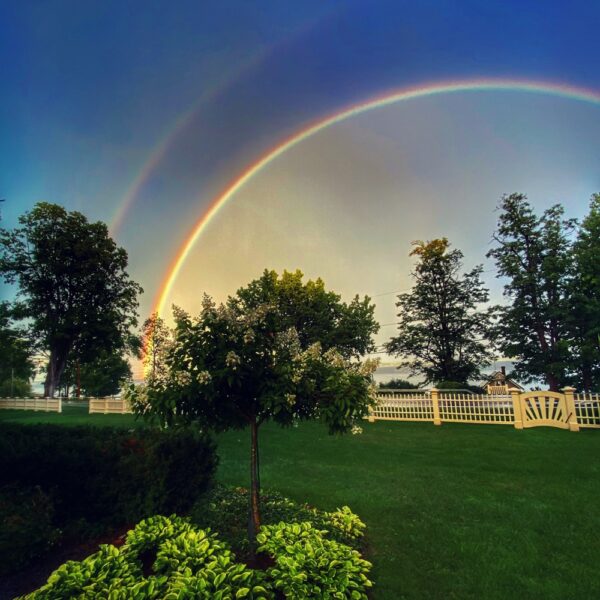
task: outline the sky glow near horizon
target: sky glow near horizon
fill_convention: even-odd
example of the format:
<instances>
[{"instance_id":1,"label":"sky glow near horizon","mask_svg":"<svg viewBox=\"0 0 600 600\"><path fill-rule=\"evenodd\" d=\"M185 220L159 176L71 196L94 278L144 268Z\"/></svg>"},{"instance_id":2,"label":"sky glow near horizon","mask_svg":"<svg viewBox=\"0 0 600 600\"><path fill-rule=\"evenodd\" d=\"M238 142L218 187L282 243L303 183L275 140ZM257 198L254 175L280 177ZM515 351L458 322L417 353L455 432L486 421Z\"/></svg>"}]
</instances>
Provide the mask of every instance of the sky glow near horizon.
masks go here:
<instances>
[{"instance_id":1,"label":"sky glow near horizon","mask_svg":"<svg viewBox=\"0 0 600 600\"><path fill-rule=\"evenodd\" d=\"M232 181L279 143L325 117L388 92L450 81L502 80L541 81L600 92L595 42L600 10L586 2L528 2L464 2L458 11L456 3L348 2L263 3L259 8L242 2L198 3L182 0L176 12L160 1L128 5L114 1L81 3L63 0L52 5L26 2L0 6L0 62L5 77L0 104L0 197L4 197L3 226L14 226L19 215L40 200L59 203L111 224L118 243L129 251L131 276L145 287L140 309L142 320L149 313L190 230ZM485 257L496 218L494 208L503 193L524 192L539 210L561 201L570 216L583 217L591 194L600 190L600 107L555 95L505 91L447 93L380 107L337 123L290 148L248 180L208 223L183 264L163 305L175 303L194 313L205 290L220 300L269 268L305 271L306 277L323 277L327 286L349 299L356 293L374 295L380 324L394 322L394 291L410 287L410 242L444 235L465 254L465 266L485 263L484 277L496 301L502 289ZM385 325L376 341L381 344L395 329Z\"/></svg>"}]
</instances>

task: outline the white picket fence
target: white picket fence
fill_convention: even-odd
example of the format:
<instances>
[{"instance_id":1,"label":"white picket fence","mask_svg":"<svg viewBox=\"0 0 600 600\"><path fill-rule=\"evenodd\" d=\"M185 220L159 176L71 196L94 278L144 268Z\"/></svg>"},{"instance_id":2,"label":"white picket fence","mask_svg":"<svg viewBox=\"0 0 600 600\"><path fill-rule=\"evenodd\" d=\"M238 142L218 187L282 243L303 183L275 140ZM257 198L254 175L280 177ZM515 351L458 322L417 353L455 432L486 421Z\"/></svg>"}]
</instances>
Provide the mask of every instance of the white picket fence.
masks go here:
<instances>
[{"instance_id":1,"label":"white picket fence","mask_svg":"<svg viewBox=\"0 0 600 600\"><path fill-rule=\"evenodd\" d=\"M575 405L577 420L581 427L600 428L600 394L596 393L575 393Z\"/></svg>"},{"instance_id":2,"label":"white picket fence","mask_svg":"<svg viewBox=\"0 0 600 600\"><path fill-rule=\"evenodd\" d=\"M543 425L559 427L576 431L580 428L600 428L600 394L574 393L574 388L564 388L563 393L543 392L521 392L512 389L510 395L484 395L437 390L428 390L382 390L377 393L378 403L371 409L368 419L372 422L376 420L415 421L428 421L440 426L444 422L512 425L519 429Z\"/></svg>"},{"instance_id":3,"label":"white picket fence","mask_svg":"<svg viewBox=\"0 0 600 600\"><path fill-rule=\"evenodd\" d=\"M108 397L109 398L89 398L89 414L132 414L131 406L124 399Z\"/></svg>"},{"instance_id":4,"label":"white picket fence","mask_svg":"<svg viewBox=\"0 0 600 600\"><path fill-rule=\"evenodd\" d=\"M52 412L62 413L62 398L0 398L0 409L7 409L26 410Z\"/></svg>"}]
</instances>

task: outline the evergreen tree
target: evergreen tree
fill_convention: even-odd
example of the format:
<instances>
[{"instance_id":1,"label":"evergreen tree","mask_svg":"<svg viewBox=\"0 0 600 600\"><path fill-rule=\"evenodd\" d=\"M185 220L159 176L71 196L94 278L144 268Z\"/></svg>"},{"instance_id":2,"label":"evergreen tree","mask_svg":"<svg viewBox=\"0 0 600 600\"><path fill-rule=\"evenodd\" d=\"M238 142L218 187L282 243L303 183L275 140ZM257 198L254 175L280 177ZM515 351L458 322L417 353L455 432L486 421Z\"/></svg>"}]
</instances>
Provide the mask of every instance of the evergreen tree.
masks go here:
<instances>
[{"instance_id":1,"label":"evergreen tree","mask_svg":"<svg viewBox=\"0 0 600 600\"><path fill-rule=\"evenodd\" d=\"M400 309L397 335L385 345L388 352L404 359L400 366L410 368L410 375L422 375L425 383L450 380L466 383L469 379L480 376L480 368L489 364L492 356L489 344L484 340L489 334L492 315L490 310L481 310L480 305L488 301L488 291L483 285L481 279L482 266L478 266L461 275L463 255L459 249L450 250L450 245L446 237L426 242L413 242L414 248L410 255L419 259L412 274L415 284L409 293L399 294L396 306Z\"/></svg>"}]
</instances>

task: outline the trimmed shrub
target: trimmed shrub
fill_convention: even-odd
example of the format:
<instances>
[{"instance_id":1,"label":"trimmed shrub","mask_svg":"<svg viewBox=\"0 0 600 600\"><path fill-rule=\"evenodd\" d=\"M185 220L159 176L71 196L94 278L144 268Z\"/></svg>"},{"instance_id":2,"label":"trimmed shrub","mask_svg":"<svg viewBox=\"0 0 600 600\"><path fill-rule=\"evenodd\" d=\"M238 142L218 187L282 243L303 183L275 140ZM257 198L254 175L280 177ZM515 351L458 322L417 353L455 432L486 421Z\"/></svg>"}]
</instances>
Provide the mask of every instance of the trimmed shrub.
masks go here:
<instances>
[{"instance_id":1,"label":"trimmed shrub","mask_svg":"<svg viewBox=\"0 0 600 600\"><path fill-rule=\"evenodd\" d=\"M131 432L121 429L35 425L1 424L0 429L0 484L16 483L27 486L38 486L54 500L56 520L60 524L78 519L116 525L132 522L153 514L178 511L189 511L193 503L210 485L217 465L214 443L203 434L187 429L167 431L153 430L142 430Z\"/></svg>"},{"instance_id":2,"label":"trimmed shrub","mask_svg":"<svg viewBox=\"0 0 600 600\"><path fill-rule=\"evenodd\" d=\"M101 535L111 528L125 525L157 513L188 512L194 503L211 485L217 463L214 443L203 434L193 430L140 430L133 432L122 429L6 424L0 424L0 486L9 485L25 489L38 488L50 505L49 528L42 528L38 521L41 516L23 514L23 519L31 519L31 527L38 530L39 535L31 534L31 546L22 555L34 558L55 538L50 534L60 528L65 536L81 537ZM10 547L4 547L0 536L0 553L10 553ZM17 568L13 561L9 569Z\"/></svg>"},{"instance_id":3,"label":"trimmed shrub","mask_svg":"<svg viewBox=\"0 0 600 600\"><path fill-rule=\"evenodd\" d=\"M360 554L346 545L325 538L326 532L313 527L310 522L288 524L282 523L262 527L257 537L258 546L257 551L267 553L276 561L276 566L269 568L267 574L276 590L280 591L288 598L319 598L324 599L343 598L367 600L366 590L373 585L367 576L372 564L361 558Z\"/></svg>"},{"instance_id":4,"label":"trimmed shrub","mask_svg":"<svg viewBox=\"0 0 600 600\"><path fill-rule=\"evenodd\" d=\"M0 487L0 575L5 575L28 563L32 559L48 550L56 542L61 532L52 525L53 509L51 500L39 487L25 488L14 485Z\"/></svg>"}]
</instances>

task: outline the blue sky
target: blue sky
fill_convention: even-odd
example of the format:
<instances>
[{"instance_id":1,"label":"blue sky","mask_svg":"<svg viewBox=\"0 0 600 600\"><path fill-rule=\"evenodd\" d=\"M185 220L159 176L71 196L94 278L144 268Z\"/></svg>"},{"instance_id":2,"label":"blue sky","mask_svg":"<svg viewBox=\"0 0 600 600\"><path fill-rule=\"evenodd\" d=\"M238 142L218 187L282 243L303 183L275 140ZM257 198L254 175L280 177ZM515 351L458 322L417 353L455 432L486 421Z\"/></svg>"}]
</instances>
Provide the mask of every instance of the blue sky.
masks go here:
<instances>
[{"instance_id":1,"label":"blue sky","mask_svg":"<svg viewBox=\"0 0 600 600\"><path fill-rule=\"evenodd\" d=\"M226 183L275 143L313 120L388 90L445 80L495 77L546 80L600 91L597 38L600 22L600 4L592 2L462 1L259 1L172 2L134 1L20 1L0 3L0 197L8 198L2 209L5 227L40 200L55 202L110 223L152 153L186 112L191 116L137 192L116 238L130 252L131 274L146 288L141 312L147 311L169 262L191 226ZM272 166L222 213L199 242L173 299L193 310L203 289L222 297L257 275L261 265L304 269L311 276L321 274L332 289L376 295L406 286L410 263L407 258L410 239L447 234L471 264L483 261L483 244L493 225L493 208L502 192L525 191L540 208L561 200L576 217L584 213L590 193L600 190L600 108L571 101L499 93L424 100L367 114L324 133ZM380 321L393 319L393 296L380 296Z\"/></svg>"}]
</instances>

